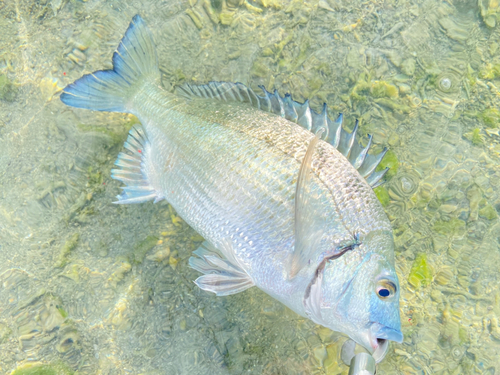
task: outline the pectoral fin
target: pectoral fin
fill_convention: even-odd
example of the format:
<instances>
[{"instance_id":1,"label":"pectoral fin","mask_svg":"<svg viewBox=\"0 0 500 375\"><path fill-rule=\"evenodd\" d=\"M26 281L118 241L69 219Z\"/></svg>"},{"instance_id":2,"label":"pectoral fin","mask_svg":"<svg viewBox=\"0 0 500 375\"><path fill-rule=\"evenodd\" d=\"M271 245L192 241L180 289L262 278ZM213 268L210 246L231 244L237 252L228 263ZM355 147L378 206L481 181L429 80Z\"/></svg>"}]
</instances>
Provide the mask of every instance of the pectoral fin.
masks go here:
<instances>
[{"instance_id":1,"label":"pectoral fin","mask_svg":"<svg viewBox=\"0 0 500 375\"><path fill-rule=\"evenodd\" d=\"M297 182L295 198L295 247L291 259L289 267L289 278L295 277L300 270L309 262L323 233L322 227L319 223L319 216L316 210L315 199L312 195L311 186L311 181L312 173L311 169L312 163L312 157L320 137L315 136L310 142L299 171Z\"/></svg>"},{"instance_id":2,"label":"pectoral fin","mask_svg":"<svg viewBox=\"0 0 500 375\"><path fill-rule=\"evenodd\" d=\"M195 284L203 290L215 293L218 296L225 296L238 293L254 286L254 283L248 274L243 269L234 255L232 244L229 240L225 240L220 244L218 249L206 241L193 253L197 256L192 256L189 260L189 265L194 269L204 274L195 280Z\"/></svg>"}]
</instances>

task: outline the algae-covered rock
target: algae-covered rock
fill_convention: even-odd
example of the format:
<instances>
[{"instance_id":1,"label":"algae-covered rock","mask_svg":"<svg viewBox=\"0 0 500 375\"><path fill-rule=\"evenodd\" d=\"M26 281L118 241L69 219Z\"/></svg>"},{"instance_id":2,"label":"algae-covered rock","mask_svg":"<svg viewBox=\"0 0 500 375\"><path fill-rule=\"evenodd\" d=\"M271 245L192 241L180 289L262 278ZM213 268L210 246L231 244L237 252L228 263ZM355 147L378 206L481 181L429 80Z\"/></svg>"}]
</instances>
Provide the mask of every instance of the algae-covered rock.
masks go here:
<instances>
[{"instance_id":1,"label":"algae-covered rock","mask_svg":"<svg viewBox=\"0 0 500 375\"><path fill-rule=\"evenodd\" d=\"M478 4L481 16L483 20L487 27L491 28L495 27L500 17L500 3L496 0L478 0Z\"/></svg>"},{"instance_id":2,"label":"algae-covered rock","mask_svg":"<svg viewBox=\"0 0 500 375\"><path fill-rule=\"evenodd\" d=\"M454 278L453 270L449 267L445 266L445 267L441 268L435 277L434 281L440 285L447 285L451 283Z\"/></svg>"},{"instance_id":3,"label":"algae-covered rock","mask_svg":"<svg viewBox=\"0 0 500 375\"><path fill-rule=\"evenodd\" d=\"M256 59L251 69L251 74L258 77L263 78L265 78L271 74L271 72L269 68L269 62L263 59Z\"/></svg>"},{"instance_id":4,"label":"algae-covered rock","mask_svg":"<svg viewBox=\"0 0 500 375\"><path fill-rule=\"evenodd\" d=\"M160 262L161 262L166 259L170 256L170 249L169 247L165 247L157 251L153 254L147 256L146 258L153 261Z\"/></svg>"},{"instance_id":5,"label":"algae-covered rock","mask_svg":"<svg viewBox=\"0 0 500 375\"><path fill-rule=\"evenodd\" d=\"M459 235L465 232L466 227L465 222L457 218L452 218L448 221L443 221L439 220L434 223L433 230L440 234L453 236L451 235Z\"/></svg>"},{"instance_id":6,"label":"algae-covered rock","mask_svg":"<svg viewBox=\"0 0 500 375\"><path fill-rule=\"evenodd\" d=\"M67 264L68 260L67 258L70 253L76 246L78 242L79 238L79 233L74 233L65 243L61 249L57 260L54 266L59 268L63 267Z\"/></svg>"},{"instance_id":7,"label":"algae-covered rock","mask_svg":"<svg viewBox=\"0 0 500 375\"><path fill-rule=\"evenodd\" d=\"M429 265L428 266L427 258L426 254L419 254L414 261L408 278L408 281L413 287L418 288L421 286L429 285L432 279L432 271Z\"/></svg>"},{"instance_id":8,"label":"algae-covered rock","mask_svg":"<svg viewBox=\"0 0 500 375\"><path fill-rule=\"evenodd\" d=\"M132 268L131 264L127 262L121 262L121 263L117 269L111 274L107 281L112 287L116 288L118 284Z\"/></svg>"},{"instance_id":9,"label":"algae-covered rock","mask_svg":"<svg viewBox=\"0 0 500 375\"><path fill-rule=\"evenodd\" d=\"M498 217L498 215L496 211L492 206L488 204L486 206L479 210L479 216L488 220L492 220Z\"/></svg>"},{"instance_id":10,"label":"algae-covered rock","mask_svg":"<svg viewBox=\"0 0 500 375\"><path fill-rule=\"evenodd\" d=\"M469 205L470 211L469 220L473 221L477 220L478 216L479 204L481 200L483 197L483 193L479 187L475 184L468 189L468 190L466 194L467 198L469 201Z\"/></svg>"},{"instance_id":11,"label":"algae-covered rock","mask_svg":"<svg viewBox=\"0 0 500 375\"><path fill-rule=\"evenodd\" d=\"M401 69L402 73L407 74L405 75L411 76L413 75L415 71L416 65L415 59L411 58L404 60L402 64L401 65Z\"/></svg>"},{"instance_id":12,"label":"algae-covered rock","mask_svg":"<svg viewBox=\"0 0 500 375\"><path fill-rule=\"evenodd\" d=\"M13 375L71 375L75 373L66 365L62 363L48 364L43 364L39 362L35 362L33 363L28 363L21 365L10 374Z\"/></svg>"},{"instance_id":13,"label":"algae-covered rock","mask_svg":"<svg viewBox=\"0 0 500 375\"><path fill-rule=\"evenodd\" d=\"M494 108L488 108L479 114L479 118L481 119L486 126L493 128L497 128L500 121L500 112L498 109Z\"/></svg>"},{"instance_id":14,"label":"algae-covered rock","mask_svg":"<svg viewBox=\"0 0 500 375\"><path fill-rule=\"evenodd\" d=\"M81 337L76 328L72 322L67 322L61 326L61 328L58 334L57 342L55 348L60 353L66 353L72 350L78 349L80 344Z\"/></svg>"},{"instance_id":15,"label":"algae-covered rock","mask_svg":"<svg viewBox=\"0 0 500 375\"><path fill-rule=\"evenodd\" d=\"M10 102L14 101L17 91L16 87L15 87L5 74L0 74L0 100L4 100Z\"/></svg>"},{"instance_id":16,"label":"algae-covered rock","mask_svg":"<svg viewBox=\"0 0 500 375\"><path fill-rule=\"evenodd\" d=\"M439 20L439 23L442 28L441 29L448 37L461 43L465 42L468 38L469 32L468 28L461 24L456 22L453 18L445 17Z\"/></svg>"},{"instance_id":17,"label":"algae-covered rock","mask_svg":"<svg viewBox=\"0 0 500 375\"><path fill-rule=\"evenodd\" d=\"M376 98L381 98L385 97L394 98L398 97L398 88L395 86L384 81L375 81L372 85L371 90L371 94Z\"/></svg>"},{"instance_id":18,"label":"algae-covered rock","mask_svg":"<svg viewBox=\"0 0 500 375\"><path fill-rule=\"evenodd\" d=\"M447 341L452 345L456 345L460 344L460 327L459 323L451 319L443 319L443 325L441 334L443 339Z\"/></svg>"},{"instance_id":19,"label":"algae-covered rock","mask_svg":"<svg viewBox=\"0 0 500 375\"><path fill-rule=\"evenodd\" d=\"M142 263L145 257L147 252L148 252L157 244L158 240L158 238L154 236L150 235L145 238L144 240L139 242L134 246L134 250L133 254L134 260L137 263Z\"/></svg>"},{"instance_id":20,"label":"algae-covered rock","mask_svg":"<svg viewBox=\"0 0 500 375\"><path fill-rule=\"evenodd\" d=\"M385 98L384 98L373 99L376 103L389 108L392 110L397 111L404 113L409 113L410 111L410 107L406 105L397 103L396 101Z\"/></svg>"}]
</instances>

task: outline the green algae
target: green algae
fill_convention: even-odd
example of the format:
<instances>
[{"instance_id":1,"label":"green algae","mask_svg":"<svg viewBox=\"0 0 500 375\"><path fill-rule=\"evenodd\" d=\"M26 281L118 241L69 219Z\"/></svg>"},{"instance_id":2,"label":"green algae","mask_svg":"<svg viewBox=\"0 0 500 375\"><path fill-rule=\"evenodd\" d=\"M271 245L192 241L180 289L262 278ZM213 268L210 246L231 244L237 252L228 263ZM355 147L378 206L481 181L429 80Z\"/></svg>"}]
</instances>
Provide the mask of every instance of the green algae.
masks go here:
<instances>
[{"instance_id":1,"label":"green algae","mask_svg":"<svg viewBox=\"0 0 500 375\"><path fill-rule=\"evenodd\" d=\"M476 128L471 131L471 132L464 134L464 137L470 141L474 145L479 146L483 144L484 144L485 140L483 135L481 133L481 129L477 128Z\"/></svg>"},{"instance_id":2,"label":"green algae","mask_svg":"<svg viewBox=\"0 0 500 375\"><path fill-rule=\"evenodd\" d=\"M60 250L58 258L54 266L54 267L61 268L65 266L68 262L68 257L71 252L76 246L78 242L79 238L79 233L74 233L65 243L63 246Z\"/></svg>"},{"instance_id":3,"label":"green algae","mask_svg":"<svg viewBox=\"0 0 500 375\"><path fill-rule=\"evenodd\" d=\"M408 281L413 287L418 288L422 286L426 286L429 285L432 279L432 270L427 261L427 254L423 253L417 256L412 265L410 273L408 277Z\"/></svg>"},{"instance_id":4,"label":"green algae","mask_svg":"<svg viewBox=\"0 0 500 375\"><path fill-rule=\"evenodd\" d=\"M75 373L66 365L62 363L47 364L33 363L30 363L22 365L12 372L11 375L71 375Z\"/></svg>"},{"instance_id":5,"label":"green algae","mask_svg":"<svg viewBox=\"0 0 500 375\"><path fill-rule=\"evenodd\" d=\"M68 314L62 307L59 307L58 310L62 317L65 318L69 315Z\"/></svg>"},{"instance_id":6,"label":"green algae","mask_svg":"<svg viewBox=\"0 0 500 375\"><path fill-rule=\"evenodd\" d=\"M457 218L452 218L447 221L443 221L439 220L434 223L433 228L434 231L440 234L447 235L458 235L465 232L466 227L465 222Z\"/></svg>"},{"instance_id":7,"label":"green algae","mask_svg":"<svg viewBox=\"0 0 500 375\"><path fill-rule=\"evenodd\" d=\"M406 113L410 113L410 107L395 101L399 96L399 91L397 86L385 81L371 81L371 75L369 74L361 73L350 93L350 97L360 102L366 102L370 98L379 104L389 108L395 111Z\"/></svg>"},{"instance_id":8,"label":"green algae","mask_svg":"<svg viewBox=\"0 0 500 375\"><path fill-rule=\"evenodd\" d=\"M14 101L17 91L16 87L15 87L5 74L0 74L0 100L4 100L10 102Z\"/></svg>"},{"instance_id":9,"label":"green algae","mask_svg":"<svg viewBox=\"0 0 500 375\"><path fill-rule=\"evenodd\" d=\"M480 145L484 143L484 135L483 137L481 133L479 128L475 128L472 132L471 138L471 142L475 145Z\"/></svg>"},{"instance_id":10,"label":"green algae","mask_svg":"<svg viewBox=\"0 0 500 375\"><path fill-rule=\"evenodd\" d=\"M482 120L485 125L491 128L497 128L500 121L500 112L498 109L494 108L488 108L479 114L479 118Z\"/></svg>"},{"instance_id":11,"label":"green algae","mask_svg":"<svg viewBox=\"0 0 500 375\"><path fill-rule=\"evenodd\" d=\"M356 100L362 102L367 100L367 96L370 92L371 85L369 82L371 78L368 74L368 76L364 73L363 73L359 75L359 76L356 83L353 87L350 94L351 97ZM351 79L355 80L355 78Z\"/></svg>"},{"instance_id":12,"label":"green algae","mask_svg":"<svg viewBox=\"0 0 500 375\"><path fill-rule=\"evenodd\" d=\"M396 86L384 81L375 81L372 85L370 91L373 97L378 98L382 98L386 97L391 98L397 98L398 96L398 89Z\"/></svg>"},{"instance_id":13,"label":"green algae","mask_svg":"<svg viewBox=\"0 0 500 375\"><path fill-rule=\"evenodd\" d=\"M399 161L394 151L390 150L389 150L384 157L377 167L375 171L380 171L388 167L389 169L387 173L385 175L385 179L388 180L392 178L397 173L399 165Z\"/></svg>"},{"instance_id":14,"label":"green algae","mask_svg":"<svg viewBox=\"0 0 500 375\"><path fill-rule=\"evenodd\" d=\"M499 77L500 77L500 64L494 64L487 63L479 73L479 77L485 79L495 79Z\"/></svg>"},{"instance_id":15,"label":"green algae","mask_svg":"<svg viewBox=\"0 0 500 375\"><path fill-rule=\"evenodd\" d=\"M462 327L460 327L458 332L458 336L460 341L460 345L462 345L466 344L470 342L470 339L466 329Z\"/></svg>"},{"instance_id":16,"label":"green algae","mask_svg":"<svg viewBox=\"0 0 500 375\"><path fill-rule=\"evenodd\" d=\"M498 215L496 211L491 205L487 204L487 205L479 210L479 216L488 220L492 220L498 217Z\"/></svg>"},{"instance_id":17,"label":"green algae","mask_svg":"<svg viewBox=\"0 0 500 375\"><path fill-rule=\"evenodd\" d=\"M134 250L132 255L133 259L131 260L137 264L141 264L143 261L147 253L148 252L157 244L158 240L158 238L154 236L150 235L143 240L139 242L134 246Z\"/></svg>"},{"instance_id":18,"label":"green algae","mask_svg":"<svg viewBox=\"0 0 500 375\"><path fill-rule=\"evenodd\" d=\"M386 207L390 202L390 198L388 192L386 188L382 186L379 186L375 188L374 191L376 195L383 207Z\"/></svg>"}]
</instances>

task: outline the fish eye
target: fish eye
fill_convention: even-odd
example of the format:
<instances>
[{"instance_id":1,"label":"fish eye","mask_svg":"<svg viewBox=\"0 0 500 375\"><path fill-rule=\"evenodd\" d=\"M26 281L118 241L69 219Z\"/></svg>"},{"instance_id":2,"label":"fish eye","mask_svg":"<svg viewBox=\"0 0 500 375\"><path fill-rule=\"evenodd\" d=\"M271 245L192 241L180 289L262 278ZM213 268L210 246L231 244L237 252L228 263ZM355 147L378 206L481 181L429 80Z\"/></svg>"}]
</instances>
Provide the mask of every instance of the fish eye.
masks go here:
<instances>
[{"instance_id":1,"label":"fish eye","mask_svg":"<svg viewBox=\"0 0 500 375\"><path fill-rule=\"evenodd\" d=\"M376 290L377 295L381 300L385 300L395 295L396 291L396 287L394 283L386 279L378 281L378 282Z\"/></svg>"},{"instance_id":2,"label":"fish eye","mask_svg":"<svg viewBox=\"0 0 500 375\"><path fill-rule=\"evenodd\" d=\"M379 296L384 297L388 297L390 295L390 291L388 289L382 288L378 290L378 292Z\"/></svg>"}]
</instances>

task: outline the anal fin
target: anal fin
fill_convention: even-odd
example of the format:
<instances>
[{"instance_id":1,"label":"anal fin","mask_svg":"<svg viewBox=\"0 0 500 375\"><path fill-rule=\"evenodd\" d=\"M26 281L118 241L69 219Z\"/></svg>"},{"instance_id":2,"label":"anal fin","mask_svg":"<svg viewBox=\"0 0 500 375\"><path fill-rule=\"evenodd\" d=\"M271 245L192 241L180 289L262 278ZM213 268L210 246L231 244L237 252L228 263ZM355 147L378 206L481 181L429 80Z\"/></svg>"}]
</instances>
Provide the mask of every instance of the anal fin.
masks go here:
<instances>
[{"instance_id":1,"label":"anal fin","mask_svg":"<svg viewBox=\"0 0 500 375\"><path fill-rule=\"evenodd\" d=\"M200 289L214 293L218 296L225 296L235 294L243 291L255 285L253 281L250 277L243 269L235 257L231 243L228 239L219 246L219 250L206 241L193 253L197 256L190 257L189 262L190 267L204 274L196 279L195 283Z\"/></svg>"}]
</instances>

